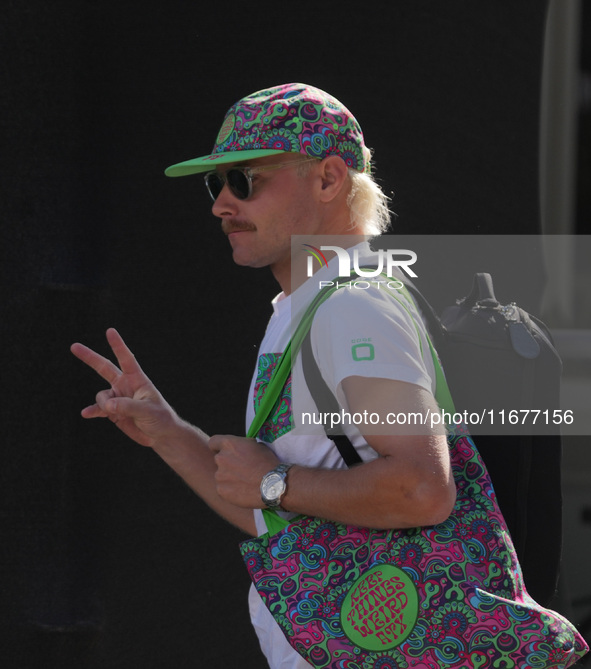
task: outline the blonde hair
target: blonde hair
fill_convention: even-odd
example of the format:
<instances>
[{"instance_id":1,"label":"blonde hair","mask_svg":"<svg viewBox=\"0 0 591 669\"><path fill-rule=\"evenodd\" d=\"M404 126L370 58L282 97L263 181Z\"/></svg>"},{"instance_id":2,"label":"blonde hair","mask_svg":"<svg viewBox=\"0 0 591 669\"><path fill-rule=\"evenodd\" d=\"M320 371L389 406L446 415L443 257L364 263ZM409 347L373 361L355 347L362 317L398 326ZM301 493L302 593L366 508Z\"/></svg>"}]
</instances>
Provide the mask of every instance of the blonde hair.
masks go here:
<instances>
[{"instance_id":1,"label":"blonde hair","mask_svg":"<svg viewBox=\"0 0 591 669\"><path fill-rule=\"evenodd\" d=\"M349 168L348 172L351 185L350 191L347 197L347 203L350 213L351 228L359 227L362 235L374 237L386 232L390 225L390 219L391 213L389 207L390 198L384 192L374 179L370 171L362 172ZM306 176L312 169L312 164L305 162L297 167L300 176ZM370 165L371 151L364 147L366 164Z\"/></svg>"},{"instance_id":2,"label":"blonde hair","mask_svg":"<svg viewBox=\"0 0 591 669\"><path fill-rule=\"evenodd\" d=\"M369 236L377 236L386 232L390 225L389 198L368 172L362 173L349 168L349 174L351 182L351 189L347 199L350 212L352 226L359 226L363 234Z\"/></svg>"}]
</instances>

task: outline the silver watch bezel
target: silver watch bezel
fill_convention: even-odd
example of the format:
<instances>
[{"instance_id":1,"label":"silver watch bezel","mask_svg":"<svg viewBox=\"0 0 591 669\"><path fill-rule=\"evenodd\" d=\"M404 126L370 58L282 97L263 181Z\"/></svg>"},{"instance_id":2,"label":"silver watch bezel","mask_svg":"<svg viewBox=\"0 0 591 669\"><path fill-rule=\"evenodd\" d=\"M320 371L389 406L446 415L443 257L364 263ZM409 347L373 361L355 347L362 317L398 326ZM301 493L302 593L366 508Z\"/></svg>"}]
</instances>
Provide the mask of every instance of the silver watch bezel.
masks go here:
<instances>
[{"instance_id":1,"label":"silver watch bezel","mask_svg":"<svg viewBox=\"0 0 591 669\"><path fill-rule=\"evenodd\" d=\"M262 477L260 486L261 498L266 507L270 509L281 509L281 501L287 489L287 484L286 480L288 471L292 465L286 463L282 463ZM272 486L275 486L280 483L282 484L277 495L269 496L269 491Z\"/></svg>"}]
</instances>

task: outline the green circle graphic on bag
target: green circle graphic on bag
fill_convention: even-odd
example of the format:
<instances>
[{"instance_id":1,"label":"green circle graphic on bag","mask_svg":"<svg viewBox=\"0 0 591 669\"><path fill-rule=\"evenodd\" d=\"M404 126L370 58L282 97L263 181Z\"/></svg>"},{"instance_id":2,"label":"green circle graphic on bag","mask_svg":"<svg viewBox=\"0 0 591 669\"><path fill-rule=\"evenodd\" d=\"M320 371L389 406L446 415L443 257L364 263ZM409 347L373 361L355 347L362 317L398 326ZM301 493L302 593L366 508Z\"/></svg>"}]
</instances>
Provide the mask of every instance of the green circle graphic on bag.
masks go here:
<instances>
[{"instance_id":1,"label":"green circle graphic on bag","mask_svg":"<svg viewBox=\"0 0 591 669\"><path fill-rule=\"evenodd\" d=\"M382 564L374 567L364 573L355 583L345 597L341 610L341 622L345 635L359 647L371 651L391 649L399 645L408 637L415 625L418 617L418 596L416 588L410 577L402 570L390 564Z\"/></svg>"}]
</instances>

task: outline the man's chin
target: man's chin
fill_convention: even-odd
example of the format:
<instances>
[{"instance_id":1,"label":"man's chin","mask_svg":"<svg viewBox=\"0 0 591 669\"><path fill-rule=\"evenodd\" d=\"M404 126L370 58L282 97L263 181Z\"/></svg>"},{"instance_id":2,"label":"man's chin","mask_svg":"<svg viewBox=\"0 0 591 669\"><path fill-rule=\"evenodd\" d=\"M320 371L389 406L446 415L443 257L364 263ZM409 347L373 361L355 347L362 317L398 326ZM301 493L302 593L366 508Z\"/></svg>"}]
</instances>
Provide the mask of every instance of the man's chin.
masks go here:
<instances>
[{"instance_id":1,"label":"man's chin","mask_svg":"<svg viewBox=\"0 0 591 669\"><path fill-rule=\"evenodd\" d=\"M232 258L234 263L239 266L249 267L256 268L261 268L267 266L268 262L261 258L257 258L246 252L242 249L237 249L233 249Z\"/></svg>"}]
</instances>

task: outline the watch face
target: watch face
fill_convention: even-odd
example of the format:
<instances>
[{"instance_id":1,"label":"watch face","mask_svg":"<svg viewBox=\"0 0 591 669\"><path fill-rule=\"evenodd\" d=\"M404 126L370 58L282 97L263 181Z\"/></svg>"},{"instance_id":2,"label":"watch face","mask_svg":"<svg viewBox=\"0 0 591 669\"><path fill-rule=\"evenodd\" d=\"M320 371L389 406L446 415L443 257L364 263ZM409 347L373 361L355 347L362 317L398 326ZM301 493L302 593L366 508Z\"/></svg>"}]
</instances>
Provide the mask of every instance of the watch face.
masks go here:
<instances>
[{"instance_id":1,"label":"watch face","mask_svg":"<svg viewBox=\"0 0 591 669\"><path fill-rule=\"evenodd\" d=\"M283 493L285 489L285 484L282 477L278 474L272 473L274 474L270 475L265 483L265 496L271 500L275 500L279 498Z\"/></svg>"}]
</instances>

